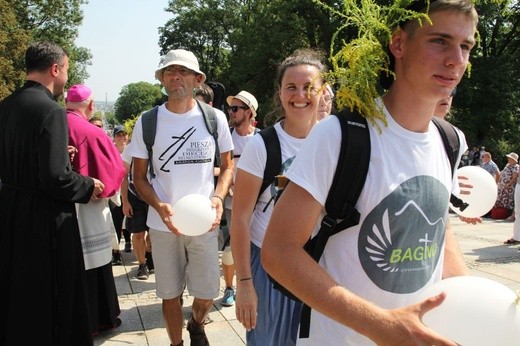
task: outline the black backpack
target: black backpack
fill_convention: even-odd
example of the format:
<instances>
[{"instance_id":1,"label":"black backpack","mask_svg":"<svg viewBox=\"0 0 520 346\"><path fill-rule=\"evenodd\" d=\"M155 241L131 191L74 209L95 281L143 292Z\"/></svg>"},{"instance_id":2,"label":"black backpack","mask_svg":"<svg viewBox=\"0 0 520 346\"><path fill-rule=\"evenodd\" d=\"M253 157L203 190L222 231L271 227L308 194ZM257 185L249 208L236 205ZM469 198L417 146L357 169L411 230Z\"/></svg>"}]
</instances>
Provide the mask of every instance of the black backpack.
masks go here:
<instances>
[{"instance_id":1,"label":"black backpack","mask_svg":"<svg viewBox=\"0 0 520 346\"><path fill-rule=\"evenodd\" d=\"M318 233L304 245L304 249L318 263L329 238L334 234L358 224L361 216L355 207L367 176L370 159L370 136L366 119L357 113L345 110L337 114L341 127L342 137L337 167L333 179L325 204L326 214L322 220ZM281 169L281 152L279 140L275 128L271 126L260 132L267 150L267 158L262 185L259 195L270 185L274 182L275 176L279 174ZM433 117L433 122L439 130L454 175L460 146L458 134L453 126L445 120ZM311 308L304 304L302 308L300 322L300 339L309 337ZM268 275L274 287L292 300L301 301L289 291ZM450 201L454 206L464 208L468 206L452 194Z\"/></svg>"},{"instance_id":2,"label":"black backpack","mask_svg":"<svg viewBox=\"0 0 520 346\"><path fill-rule=\"evenodd\" d=\"M155 178L154 168L152 163L153 159L153 147L155 139L157 123L158 106L156 106L142 114L142 125L143 139L148 153L150 178ZM206 127L209 132L213 137L215 142L215 162L216 166L221 166L221 161L218 143L218 136L216 116L215 109L202 101L196 100L197 104L202 112Z\"/></svg>"}]
</instances>

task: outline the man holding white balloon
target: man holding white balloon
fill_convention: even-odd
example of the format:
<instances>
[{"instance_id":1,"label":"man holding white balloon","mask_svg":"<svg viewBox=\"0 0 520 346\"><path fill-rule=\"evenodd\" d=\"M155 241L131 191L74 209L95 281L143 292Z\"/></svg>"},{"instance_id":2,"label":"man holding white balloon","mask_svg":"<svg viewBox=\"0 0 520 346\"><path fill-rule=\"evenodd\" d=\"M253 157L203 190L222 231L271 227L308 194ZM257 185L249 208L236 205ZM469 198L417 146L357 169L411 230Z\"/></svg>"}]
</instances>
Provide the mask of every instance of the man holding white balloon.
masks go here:
<instances>
[{"instance_id":1,"label":"man holding white balloon","mask_svg":"<svg viewBox=\"0 0 520 346\"><path fill-rule=\"evenodd\" d=\"M179 49L168 51L154 75L163 84L169 100L158 108L156 132L151 163L156 175L149 183L147 178L148 164L148 152L143 139L142 115L137 121L134 128L131 153L134 158L134 183L140 195L150 206L147 221L150 230L156 275L156 294L162 301L163 318L172 345L183 345L182 328L184 320L180 301L185 285L193 297L192 316L187 324L192 345L209 345L204 329L204 320L220 290L220 273L216 229L219 224L223 211L223 199L227 194L232 180L234 164L231 154L233 145L225 114L215 109L218 136L214 138L206 126L201 106L193 97L194 89L200 87L207 77L199 68L198 60L192 52ZM192 209L195 224L202 225L200 211L211 206L216 209L213 218L200 235L188 236L190 226L180 214L187 213L185 206L200 203ZM213 169L216 150L220 150L221 167L217 185L214 185ZM191 199L195 195L202 195L205 200ZM184 205L176 210L176 204L179 200ZM177 225L175 213L178 209L179 216Z\"/></svg>"}]
</instances>

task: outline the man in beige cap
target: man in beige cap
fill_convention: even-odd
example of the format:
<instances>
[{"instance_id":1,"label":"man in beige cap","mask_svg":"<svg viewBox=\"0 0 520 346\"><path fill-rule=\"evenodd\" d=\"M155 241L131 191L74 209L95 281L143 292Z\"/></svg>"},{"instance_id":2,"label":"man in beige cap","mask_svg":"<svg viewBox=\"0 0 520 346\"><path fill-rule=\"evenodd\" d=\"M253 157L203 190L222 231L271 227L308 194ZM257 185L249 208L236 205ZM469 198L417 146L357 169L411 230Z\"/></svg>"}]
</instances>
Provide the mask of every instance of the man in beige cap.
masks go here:
<instances>
[{"instance_id":1,"label":"man in beige cap","mask_svg":"<svg viewBox=\"0 0 520 346\"><path fill-rule=\"evenodd\" d=\"M244 90L233 96L228 96L226 100L228 106L229 122L234 148L233 153L235 168L247 142L253 135L259 131L253 124L254 124L258 108L258 103L255 97L250 93ZM227 228L221 229L219 247L223 251L222 260L222 270L226 287L221 301L221 305L226 306L233 306L235 293L233 287L233 281L235 270L230 244L231 220L232 198L232 186L230 192L226 198L225 203L225 214L227 222Z\"/></svg>"},{"instance_id":2,"label":"man in beige cap","mask_svg":"<svg viewBox=\"0 0 520 346\"><path fill-rule=\"evenodd\" d=\"M219 224L223 211L223 198L227 195L233 174L233 162L231 154L233 146L225 114L215 109L218 136L215 140L206 127L201 106L193 97L194 89L199 88L207 77L199 68L198 60L192 52L178 49L167 52L154 76L162 83L168 97L167 102L158 107L156 132L151 163L155 171L152 186L147 178L148 166L148 152L143 139L142 116L136 122L129 151L134 160L134 184L143 200L149 204L147 220L153 250L157 296L162 299L162 309L167 331L172 345L182 345L183 314L180 301L186 282L188 291L194 298L191 317L187 324L192 345L209 345L204 329L204 320L220 290L220 274L217 239L217 232L213 231ZM201 194L208 197L216 211L216 216L210 231L197 236L186 236L175 224L175 203L188 194ZM220 149L221 169L216 188L214 184L213 171L216 148L216 140Z\"/></svg>"}]
</instances>

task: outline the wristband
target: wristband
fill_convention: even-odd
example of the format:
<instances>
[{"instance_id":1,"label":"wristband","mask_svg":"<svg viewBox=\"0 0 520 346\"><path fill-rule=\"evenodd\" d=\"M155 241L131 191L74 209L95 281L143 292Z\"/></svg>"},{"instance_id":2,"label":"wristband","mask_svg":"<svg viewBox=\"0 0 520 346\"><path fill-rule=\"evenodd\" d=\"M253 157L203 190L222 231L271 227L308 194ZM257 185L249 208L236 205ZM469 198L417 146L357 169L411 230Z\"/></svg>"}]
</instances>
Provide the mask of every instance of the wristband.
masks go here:
<instances>
[{"instance_id":1,"label":"wristband","mask_svg":"<svg viewBox=\"0 0 520 346\"><path fill-rule=\"evenodd\" d=\"M218 198L222 203L223 206L224 202L224 201L222 197L218 195L213 195L212 198Z\"/></svg>"}]
</instances>

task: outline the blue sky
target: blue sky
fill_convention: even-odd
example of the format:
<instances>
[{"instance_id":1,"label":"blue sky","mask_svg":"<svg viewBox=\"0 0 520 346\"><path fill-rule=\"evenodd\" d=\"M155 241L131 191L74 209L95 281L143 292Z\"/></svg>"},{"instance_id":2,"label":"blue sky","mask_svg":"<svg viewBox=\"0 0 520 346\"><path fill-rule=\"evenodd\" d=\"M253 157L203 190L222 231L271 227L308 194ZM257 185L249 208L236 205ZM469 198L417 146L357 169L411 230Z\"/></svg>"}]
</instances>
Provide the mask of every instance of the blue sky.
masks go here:
<instances>
[{"instance_id":1,"label":"blue sky","mask_svg":"<svg viewBox=\"0 0 520 346\"><path fill-rule=\"evenodd\" d=\"M93 56L91 66L86 67L90 77L84 82L94 91L96 101L114 101L118 98L121 88L128 84L143 81L155 84L154 72L160 60L158 41L159 37L158 28L163 25L172 17L172 13L164 11L168 4L168 0L89 0L88 4L82 6L84 18L83 23L79 30L79 34L75 45L88 48Z\"/></svg>"}]
</instances>

